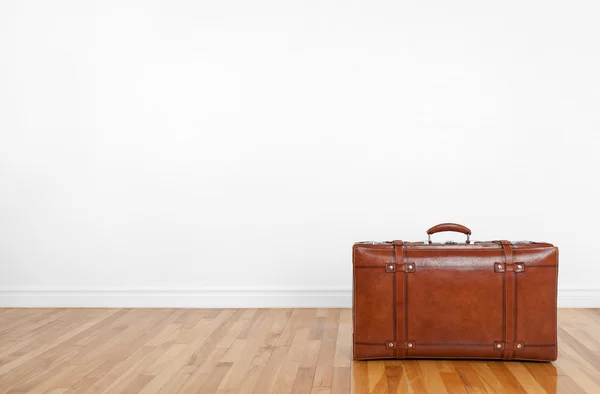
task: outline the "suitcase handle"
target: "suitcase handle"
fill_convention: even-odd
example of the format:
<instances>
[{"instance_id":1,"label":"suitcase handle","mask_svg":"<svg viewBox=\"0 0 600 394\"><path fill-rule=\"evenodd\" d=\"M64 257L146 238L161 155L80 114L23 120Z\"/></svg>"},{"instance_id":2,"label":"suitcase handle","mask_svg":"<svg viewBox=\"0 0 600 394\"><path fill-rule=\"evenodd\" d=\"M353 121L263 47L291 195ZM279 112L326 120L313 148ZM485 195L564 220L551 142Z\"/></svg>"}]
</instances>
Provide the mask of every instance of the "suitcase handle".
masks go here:
<instances>
[{"instance_id":1,"label":"suitcase handle","mask_svg":"<svg viewBox=\"0 0 600 394\"><path fill-rule=\"evenodd\" d=\"M467 235L466 243L469 244L470 240L471 230L465 226L459 224L453 223L443 223L432 227L427 230L428 238L428 243L432 243L431 239L431 235L440 232L452 231L453 232L459 232Z\"/></svg>"}]
</instances>

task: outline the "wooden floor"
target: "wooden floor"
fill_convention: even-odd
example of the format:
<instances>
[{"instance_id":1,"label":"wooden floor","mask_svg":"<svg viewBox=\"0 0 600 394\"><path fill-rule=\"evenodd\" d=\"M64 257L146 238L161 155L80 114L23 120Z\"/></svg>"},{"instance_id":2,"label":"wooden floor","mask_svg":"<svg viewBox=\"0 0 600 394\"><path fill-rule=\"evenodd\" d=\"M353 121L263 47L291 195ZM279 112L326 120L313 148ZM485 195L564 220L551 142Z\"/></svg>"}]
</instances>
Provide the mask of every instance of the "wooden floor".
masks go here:
<instances>
[{"instance_id":1,"label":"wooden floor","mask_svg":"<svg viewBox=\"0 0 600 394\"><path fill-rule=\"evenodd\" d=\"M491 362L475 361L385 361L351 362L351 310L345 309L0 309L0 393L205 393L303 393L308 394L359 393L483 393L487 392L570 393L600 393L600 310L559 310L559 360L554 363Z\"/></svg>"}]
</instances>

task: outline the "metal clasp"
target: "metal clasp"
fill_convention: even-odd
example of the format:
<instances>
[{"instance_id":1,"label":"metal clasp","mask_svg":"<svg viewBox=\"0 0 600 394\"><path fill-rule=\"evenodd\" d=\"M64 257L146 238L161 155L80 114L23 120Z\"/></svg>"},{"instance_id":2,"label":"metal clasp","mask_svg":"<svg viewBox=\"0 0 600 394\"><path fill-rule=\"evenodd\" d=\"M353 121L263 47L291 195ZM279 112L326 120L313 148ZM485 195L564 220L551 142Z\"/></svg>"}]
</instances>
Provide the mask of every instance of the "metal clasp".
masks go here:
<instances>
[{"instance_id":1,"label":"metal clasp","mask_svg":"<svg viewBox=\"0 0 600 394\"><path fill-rule=\"evenodd\" d=\"M470 234L467 234L466 237L467 237L465 242L466 244L470 244ZM458 244L457 242L453 241L446 241L445 244ZM430 244L432 243L431 238L431 234L428 234L428 241L426 241Z\"/></svg>"}]
</instances>

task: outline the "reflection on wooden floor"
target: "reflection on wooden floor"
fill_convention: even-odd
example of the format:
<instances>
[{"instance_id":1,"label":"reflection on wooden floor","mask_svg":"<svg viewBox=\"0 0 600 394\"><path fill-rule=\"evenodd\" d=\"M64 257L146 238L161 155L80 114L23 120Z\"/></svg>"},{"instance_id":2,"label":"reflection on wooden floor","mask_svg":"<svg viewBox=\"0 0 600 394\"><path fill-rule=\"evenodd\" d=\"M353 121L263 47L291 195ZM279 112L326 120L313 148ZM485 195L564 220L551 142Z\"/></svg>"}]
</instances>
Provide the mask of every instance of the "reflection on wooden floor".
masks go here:
<instances>
[{"instance_id":1,"label":"reflection on wooden floor","mask_svg":"<svg viewBox=\"0 0 600 394\"><path fill-rule=\"evenodd\" d=\"M384 361L354 361L352 365L351 390L355 394L380 393L600 393L600 309L560 309L558 314L559 318L559 359L553 363L480 361L426 360Z\"/></svg>"},{"instance_id":2,"label":"reflection on wooden floor","mask_svg":"<svg viewBox=\"0 0 600 394\"><path fill-rule=\"evenodd\" d=\"M406 360L408 361L381 361L353 362L353 381L354 393L483 393L507 392L512 393L524 392L539 393L556 393L557 371L555 366L549 363L491 362L473 361Z\"/></svg>"}]
</instances>

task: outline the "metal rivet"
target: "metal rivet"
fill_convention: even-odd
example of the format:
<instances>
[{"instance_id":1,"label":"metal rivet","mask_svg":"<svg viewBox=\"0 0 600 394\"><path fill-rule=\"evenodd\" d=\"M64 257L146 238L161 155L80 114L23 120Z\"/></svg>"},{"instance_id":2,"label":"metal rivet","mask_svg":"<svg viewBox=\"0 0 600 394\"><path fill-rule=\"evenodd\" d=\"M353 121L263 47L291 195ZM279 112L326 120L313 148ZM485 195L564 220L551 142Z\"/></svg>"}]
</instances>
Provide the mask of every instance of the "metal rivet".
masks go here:
<instances>
[{"instance_id":1,"label":"metal rivet","mask_svg":"<svg viewBox=\"0 0 600 394\"><path fill-rule=\"evenodd\" d=\"M496 346L497 348L501 348L502 346L499 342Z\"/></svg>"},{"instance_id":2,"label":"metal rivet","mask_svg":"<svg viewBox=\"0 0 600 394\"><path fill-rule=\"evenodd\" d=\"M517 344L517 346L515 346L519 349L520 349L522 348L522 344Z\"/></svg>"},{"instance_id":3,"label":"metal rivet","mask_svg":"<svg viewBox=\"0 0 600 394\"><path fill-rule=\"evenodd\" d=\"M498 269L502 270L501 269L504 267L502 265L498 265Z\"/></svg>"},{"instance_id":4,"label":"metal rivet","mask_svg":"<svg viewBox=\"0 0 600 394\"><path fill-rule=\"evenodd\" d=\"M521 265L517 265L517 267L519 270L523 268L523 266Z\"/></svg>"},{"instance_id":5,"label":"metal rivet","mask_svg":"<svg viewBox=\"0 0 600 394\"><path fill-rule=\"evenodd\" d=\"M408 267L410 269L414 268L413 267L412 264L409 264Z\"/></svg>"},{"instance_id":6,"label":"metal rivet","mask_svg":"<svg viewBox=\"0 0 600 394\"><path fill-rule=\"evenodd\" d=\"M391 270L395 267L393 265L389 265L388 268L389 269Z\"/></svg>"},{"instance_id":7,"label":"metal rivet","mask_svg":"<svg viewBox=\"0 0 600 394\"><path fill-rule=\"evenodd\" d=\"M407 345L410 349L411 347L412 349L413 345L412 343L408 343Z\"/></svg>"},{"instance_id":8,"label":"metal rivet","mask_svg":"<svg viewBox=\"0 0 600 394\"><path fill-rule=\"evenodd\" d=\"M388 347L391 348L395 347L394 346L394 344L392 343L388 343Z\"/></svg>"}]
</instances>

